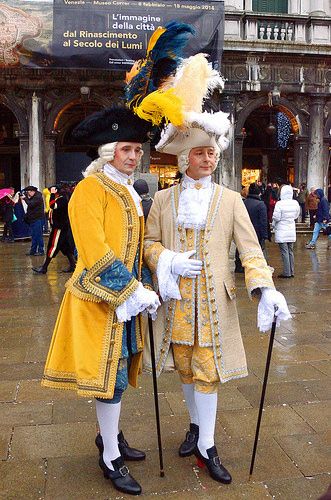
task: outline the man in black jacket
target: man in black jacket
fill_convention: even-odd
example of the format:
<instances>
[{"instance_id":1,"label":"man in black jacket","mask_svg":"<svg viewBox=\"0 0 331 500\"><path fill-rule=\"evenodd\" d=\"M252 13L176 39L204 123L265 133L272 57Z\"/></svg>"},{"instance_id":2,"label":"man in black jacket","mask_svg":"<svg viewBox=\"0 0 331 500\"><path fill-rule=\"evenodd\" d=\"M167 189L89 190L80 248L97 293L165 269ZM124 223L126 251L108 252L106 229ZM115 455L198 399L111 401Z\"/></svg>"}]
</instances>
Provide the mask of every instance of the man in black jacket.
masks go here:
<instances>
[{"instance_id":1,"label":"man in black jacket","mask_svg":"<svg viewBox=\"0 0 331 500\"><path fill-rule=\"evenodd\" d=\"M51 261L58 253L60 251L68 258L69 266L64 272L73 272L75 268L74 247L71 235L69 218L68 213L68 199L64 190L57 186L53 186L49 188L51 193L50 200L49 220L52 228L49 237L47 248L47 253L45 261L43 265L37 268L33 268L33 271L40 274L46 274L49 265Z\"/></svg>"},{"instance_id":2,"label":"man in black jacket","mask_svg":"<svg viewBox=\"0 0 331 500\"><path fill-rule=\"evenodd\" d=\"M44 205L42 193L34 186L27 186L25 189L20 199L25 201L27 205L27 211L24 220L30 225L31 233L31 247L30 251L27 255L35 256L38 255L44 255L43 227L44 217Z\"/></svg>"},{"instance_id":3,"label":"man in black jacket","mask_svg":"<svg viewBox=\"0 0 331 500\"><path fill-rule=\"evenodd\" d=\"M140 196L142 200L142 205L144 216L144 218L145 222L146 222L150 209L152 205L153 201L149 193L149 188L147 182L143 179L139 179L134 182L133 186L136 191Z\"/></svg>"},{"instance_id":4,"label":"man in black jacket","mask_svg":"<svg viewBox=\"0 0 331 500\"><path fill-rule=\"evenodd\" d=\"M266 253L265 240L271 238L266 205L261 199L261 192L260 188L256 183L252 183L249 187L248 195L244 202L250 218L253 225L262 250L266 259L267 259ZM235 262L235 273L243 273L244 271L240 261L238 252L236 249Z\"/></svg>"},{"instance_id":5,"label":"man in black jacket","mask_svg":"<svg viewBox=\"0 0 331 500\"><path fill-rule=\"evenodd\" d=\"M265 255L265 240L269 239L268 230L268 225L267 212L266 207L260 196L260 188L256 183L252 183L249 187L248 195L244 202L250 218L253 225L259 241L261 248Z\"/></svg>"}]
</instances>

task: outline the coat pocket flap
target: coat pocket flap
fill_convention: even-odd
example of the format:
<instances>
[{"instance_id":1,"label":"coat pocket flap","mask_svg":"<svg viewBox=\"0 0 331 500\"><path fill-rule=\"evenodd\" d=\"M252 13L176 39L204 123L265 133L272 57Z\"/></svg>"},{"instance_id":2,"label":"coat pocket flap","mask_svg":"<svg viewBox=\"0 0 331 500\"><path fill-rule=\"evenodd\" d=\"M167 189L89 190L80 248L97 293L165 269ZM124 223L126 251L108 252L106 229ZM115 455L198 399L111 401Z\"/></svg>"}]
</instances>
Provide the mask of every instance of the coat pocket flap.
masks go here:
<instances>
[{"instance_id":1,"label":"coat pocket flap","mask_svg":"<svg viewBox=\"0 0 331 500\"><path fill-rule=\"evenodd\" d=\"M233 282L232 280L224 280L224 285L228 294L229 298L232 300L236 298L236 287Z\"/></svg>"}]
</instances>

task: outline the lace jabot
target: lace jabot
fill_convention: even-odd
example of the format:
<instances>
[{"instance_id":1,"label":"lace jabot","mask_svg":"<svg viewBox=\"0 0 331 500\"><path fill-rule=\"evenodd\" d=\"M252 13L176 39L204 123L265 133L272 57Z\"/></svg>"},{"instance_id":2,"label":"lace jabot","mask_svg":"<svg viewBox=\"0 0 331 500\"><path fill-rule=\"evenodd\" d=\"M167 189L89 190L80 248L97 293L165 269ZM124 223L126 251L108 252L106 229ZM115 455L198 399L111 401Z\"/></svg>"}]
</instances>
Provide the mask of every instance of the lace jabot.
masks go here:
<instances>
[{"instance_id":1,"label":"lace jabot","mask_svg":"<svg viewBox=\"0 0 331 500\"><path fill-rule=\"evenodd\" d=\"M141 198L135 190L133 186L134 180L133 175L129 176L126 174L121 172L114 167L110 163L106 163L103 170L105 175L106 175L113 181L126 187L130 194L134 202L137 209L138 215L139 217L143 216L143 212L141 206Z\"/></svg>"},{"instance_id":2,"label":"lace jabot","mask_svg":"<svg viewBox=\"0 0 331 500\"><path fill-rule=\"evenodd\" d=\"M182 189L179 199L177 223L185 228L194 228L201 229L205 227L209 206L213 189L213 184L210 176L198 180L194 180L185 174L181 183Z\"/></svg>"}]
</instances>

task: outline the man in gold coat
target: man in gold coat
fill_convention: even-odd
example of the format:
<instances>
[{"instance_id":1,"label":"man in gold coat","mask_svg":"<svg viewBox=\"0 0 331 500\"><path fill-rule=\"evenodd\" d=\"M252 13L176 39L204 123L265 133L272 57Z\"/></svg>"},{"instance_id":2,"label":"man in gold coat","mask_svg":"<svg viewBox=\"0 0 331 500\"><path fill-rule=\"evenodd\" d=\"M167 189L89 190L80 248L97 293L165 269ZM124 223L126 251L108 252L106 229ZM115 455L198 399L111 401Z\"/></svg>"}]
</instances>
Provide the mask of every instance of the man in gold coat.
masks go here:
<instances>
[{"instance_id":1,"label":"man in gold coat","mask_svg":"<svg viewBox=\"0 0 331 500\"><path fill-rule=\"evenodd\" d=\"M211 175L216 168L221 150L228 144L224 133L228 128L226 114L219 112L212 115L205 112L186 115L186 129L177 129L171 123L167 127L155 149L178 156L178 167L183 176L180 184L156 193L147 223L144 247L144 259L154 274L163 303L158 313L155 325L157 349L157 372L161 372L173 354L175 367L179 373L190 418L190 429L179 449L179 455L183 457L195 454L198 459L198 465L207 466L209 474L214 480L227 484L231 482L231 475L220 461L214 441L214 435L217 405L217 392L219 383L247 376L247 367L236 307L236 289L231 271L229 255L231 242L235 241L245 272L246 286L250 297L255 295L261 298L259 305L258 323L261 330L266 331L271 325L275 305L279 319L288 319L290 315L284 297L274 289L272 273L265 260L247 211L239 194L215 183Z\"/></svg>"},{"instance_id":2,"label":"man in gold coat","mask_svg":"<svg viewBox=\"0 0 331 500\"><path fill-rule=\"evenodd\" d=\"M116 107L104 110L89 117L76 128L75 136L87 144L98 146L98 158L91 163L84 173L85 179L78 184L69 202L69 217L78 254L76 270L68 283L56 323L46 363L42 384L47 387L76 390L79 395L96 398L96 411L101 434L97 436L96 443L100 452L99 464L106 478L110 479L115 487L124 493L141 494L141 487L130 474L123 460L141 460L145 458L145 453L129 447L118 427L121 407L121 397L128 384L137 386L137 376L140 368L143 346L140 313L144 311L154 314L160 302L151 287L150 275L142 268L142 247L144 231L144 220L140 197L133 188L133 173L142 155L142 143L148 140L149 124L134 115L129 109Z\"/></svg>"}]
</instances>

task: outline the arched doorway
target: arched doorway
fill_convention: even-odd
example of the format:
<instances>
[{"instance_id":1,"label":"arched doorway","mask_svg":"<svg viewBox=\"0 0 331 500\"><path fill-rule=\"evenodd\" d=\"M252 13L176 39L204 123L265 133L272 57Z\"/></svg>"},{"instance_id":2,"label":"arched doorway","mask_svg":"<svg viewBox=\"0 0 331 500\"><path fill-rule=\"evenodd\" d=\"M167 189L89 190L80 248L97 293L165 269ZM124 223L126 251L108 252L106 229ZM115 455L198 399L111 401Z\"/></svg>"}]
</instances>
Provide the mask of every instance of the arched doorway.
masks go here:
<instances>
[{"instance_id":1,"label":"arched doorway","mask_svg":"<svg viewBox=\"0 0 331 500\"><path fill-rule=\"evenodd\" d=\"M248 185L252 182L259 180L266 182L276 182L280 183L287 182L295 183L295 137L299 132L299 125L295 117L292 112L282 105L268 106L267 104L263 104L253 110L244 123L242 130L243 141L242 160L242 185Z\"/></svg>"},{"instance_id":2,"label":"arched doorway","mask_svg":"<svg viewBox=\"0 0 331 500\"><path fill-rule=\"evenodd\" d=\"M6 187L14 187L16 191L21 188L20 165L19 124L13 112L8 107L1 103L0 104L0 189Z\"/></svg>"},{"instance_id":3,"label":"arched doorway","mask_svg":"<svg viewBox=\"0 0 331 500\"><path fill-rule=\"evenodd\" d=\"M81 171L91 162L91 158L86 153L89 148L83 145L77 145L72 138L71 133L75 126L85 118L103 107L99 103L92 101L82 102L81 98L77 98L65 105L57 115L54 124L54 132L56 135L56 153L55 157L56 173L56 182L66 181L67 182L80 180L82 178Z\"/></svg>"}]
</instances>

